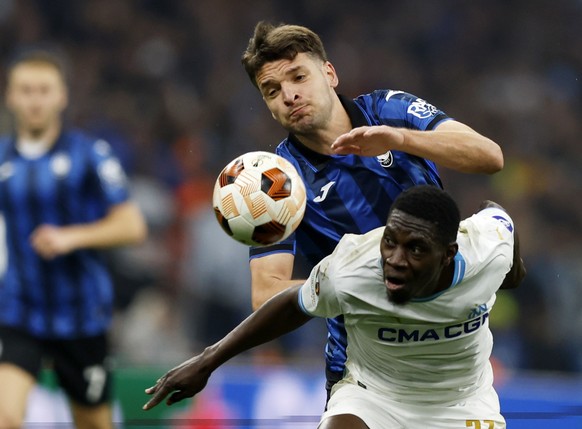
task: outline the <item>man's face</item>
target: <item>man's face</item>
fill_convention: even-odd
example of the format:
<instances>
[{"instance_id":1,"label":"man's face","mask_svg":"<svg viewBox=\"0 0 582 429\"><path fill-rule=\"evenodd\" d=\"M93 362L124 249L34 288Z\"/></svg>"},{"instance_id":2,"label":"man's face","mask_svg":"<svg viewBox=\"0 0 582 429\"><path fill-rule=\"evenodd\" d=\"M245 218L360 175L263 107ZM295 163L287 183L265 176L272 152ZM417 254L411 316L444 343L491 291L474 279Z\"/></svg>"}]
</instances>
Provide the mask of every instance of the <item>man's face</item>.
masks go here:
<instances>
[{"instance_id":1,"label":"man's face","mask_svg":"<svg viewBox=\"0 0 582 429\"><path fill-rule=\"evenodd\" d=\"M287 131L300 135L315 132L326 127L330 120L335 94L335 88L339 82L333 66L328 62L324 62L304 53L300 53L292 60L284 59L266 63L257 74L256 79L261 94L273 116Z\"/></svg>"},{"instance_id":2,"label":"man's face","mask_svg":"<svg viewBox=\"0 0 582 429\"><path fill-rule=\"evenodd\" d=\"M407 214L395 209L389 216L380 247L383 264L383 274L389 300L398 304L404 304L414 298L421 298L430 296L438 291L441 274L444 268L449 265L456 252L457 248L455 243L445 246L437 241L437 226L430 222Z\"/></svg>"},{"instance_id":3,"label":"man's face","mask_svg":"<svg viewBox=\"0 0 582 429\"><path fill-rule=\"evenodd\" d=\"M49 64L41 63L21 63L12 70L8 78L8 84L6 98L7 105L14 115L19 129L34 135L40 133L60 120L60 116L67 105L67 91L61 75L58 70Z\"/></svg>"}]
</instances>

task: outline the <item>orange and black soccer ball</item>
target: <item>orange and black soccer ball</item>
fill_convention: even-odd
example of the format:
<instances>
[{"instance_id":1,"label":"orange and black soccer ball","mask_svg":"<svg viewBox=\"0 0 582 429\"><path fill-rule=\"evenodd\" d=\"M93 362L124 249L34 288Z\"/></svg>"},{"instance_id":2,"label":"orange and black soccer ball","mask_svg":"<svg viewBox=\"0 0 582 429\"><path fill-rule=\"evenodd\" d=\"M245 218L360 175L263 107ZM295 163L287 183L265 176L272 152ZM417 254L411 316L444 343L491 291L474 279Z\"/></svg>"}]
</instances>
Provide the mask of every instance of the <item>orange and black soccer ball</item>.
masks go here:
<instances>
[{"instance_id":1,"label":"orange and black soccer ball","mask_svg":"<svg viewBox=\"0 0 582 429\"><path fill-rule=\"evenodd\" d=\"M274 244L288 237L299 225L304 215L306 204L306 194L305 187L295 167L287 160L273 153L261 151L256 151L243 154L232 161L223 169L216 180L213 196L213 205L217 220L226 233L236 240L247 245L260 246Z\"/></svg>"}]
</instances>

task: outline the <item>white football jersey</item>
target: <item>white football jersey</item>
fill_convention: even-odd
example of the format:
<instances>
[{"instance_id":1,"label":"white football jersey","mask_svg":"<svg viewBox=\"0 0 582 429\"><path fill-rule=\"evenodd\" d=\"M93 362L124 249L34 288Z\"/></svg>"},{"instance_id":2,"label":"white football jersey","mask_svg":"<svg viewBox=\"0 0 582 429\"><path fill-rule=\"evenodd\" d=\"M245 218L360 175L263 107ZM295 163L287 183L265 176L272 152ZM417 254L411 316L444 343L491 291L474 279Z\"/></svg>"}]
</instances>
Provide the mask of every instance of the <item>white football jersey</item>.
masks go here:
<instances>
[{"instance_id":1,"label":"white football jersey","mask_svg":"<svg viewBox=\"0 0 582 429\"><path fill-rule=\"evenodd\" d=\"M344 379L387 396L393 400L414 403L455 403L474 394L481 388L490 387L494 381L489 361L493 343L488 321L489 313L495 301L495 294L512 265L513 255L513 222L506 212L495 208L488 208L461 222L457 238L459 251L454 260L455 265L454 278L449 288L428 298L416 299L404 305L393 304L388 299L383 277L380 244L384 230L383 226L363 235L347 234L339 243L334 252L314 268L299 294L300 305L308 315L323 317L344 316L348 339L346 371Z\"/></svg>"}]
</instances>

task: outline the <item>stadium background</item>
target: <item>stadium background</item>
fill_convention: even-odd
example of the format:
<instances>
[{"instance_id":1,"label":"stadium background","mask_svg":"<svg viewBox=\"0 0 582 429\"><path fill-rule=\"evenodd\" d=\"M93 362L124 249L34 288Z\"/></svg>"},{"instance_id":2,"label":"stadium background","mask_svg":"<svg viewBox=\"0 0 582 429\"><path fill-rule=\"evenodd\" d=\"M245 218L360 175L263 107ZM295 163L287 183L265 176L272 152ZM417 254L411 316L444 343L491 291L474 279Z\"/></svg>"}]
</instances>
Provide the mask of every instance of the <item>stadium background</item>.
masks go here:
<instances>
[{"instance_id":1,"label":"stadium background","mask_svg":"<svg viewBox=\"0 0 582 429\"><path fill-rule=\"evenodd\" d=\"M502 292L491 320L496 342L494 353L498 386L510 427L582 427L582 197L582 120L582 0L434 1L263 0L0 0L0 77L4 83L7 62L21 49L44 46L62 52L70 67L71 104L66 120L108 140L116 149L130 175L136 197L146 214L152 233L146 244L137 248L117 250L108 254L117 280L118 308L113 330L118 419L132 425L189 426L199 418L236 419L250 427L313 427L322 405L324 324L315 320L294 334L241 356L216 375L207 393L175 410L162 409L142 414L143 389L169 368L221 336L251 310L246 248L231 241L216 225L210 204L213 181L223 165L239 154L251 150L273 150L285 134L270 116L239 62L257 20L304 24L318 31L340 76L339 92L351 97L378 88L402 89L427 99L449 114L500 143L505 153L505 169L492 177L462 175L441 169L446 188L460 201L464 216L472 213L483 198L497 200L509 210L519 226L529 276L519 291ZM28 420L66 420L56 404L60 400L48 371ZM0 109L0 132L10 131L9 117L3 105Z\"/></svg>"}]
</instances>

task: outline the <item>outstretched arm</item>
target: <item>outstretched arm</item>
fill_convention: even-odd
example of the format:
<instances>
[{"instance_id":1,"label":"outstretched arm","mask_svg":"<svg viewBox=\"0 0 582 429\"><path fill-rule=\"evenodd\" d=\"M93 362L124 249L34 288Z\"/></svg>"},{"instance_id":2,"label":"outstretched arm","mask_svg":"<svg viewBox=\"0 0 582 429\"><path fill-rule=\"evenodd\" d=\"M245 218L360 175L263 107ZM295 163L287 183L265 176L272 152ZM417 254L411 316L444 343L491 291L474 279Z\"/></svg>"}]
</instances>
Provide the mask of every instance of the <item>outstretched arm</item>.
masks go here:
<instances>
[{"instance_id":1,"label":"outstretched arm","mask_svg":"<svg viewBox=\"0 0 582 429\"><path fill-rule=\"evenodd\" d=\"M355 128L349 132L338 137L332 145L334 152L338 154L354 154L364 156L379 156L390 150L395 150L404 152L433 161L438 165L457 171L467 173L482 173L491 174L503 169L503 155L499 146L490 139L480 134L468 126L458 121L451 120L441 123L435 130L429 131L412 130L405 128L397 128L385 125L377 126L367 126Z\"/></svg>"},{"instance_id":2,"label":"outstretched arm","mask_svg":"<svg viewBox=\"0 0 582 429\"><path fill-rule=\"evenodd\" d=\"M526 274L526 270L522 257L521 259L519 238L515 224L513 233L514 237L513 260L512 266L510 270L506 275L499 289L513 289L519 286ZM478 211L493 207L506 211L503 207L492 201L486 200L481 203Z\"/></svg>"},{"instance_id":3,"label":"outstretched arm","mask_svg":"<svg viewBox=\"0 0 582 429\"><path fill-rule=\"evenodd\" d=\"M144 405L143 410L148 410L156 406L169 395L166 404L170 405L198 393L205 387L212 372L227 361L244 351L279 337L298 328L312 318L299 309L298 298L298 293L300 286L294 286L276 295L253 313L221 340L213 345L208 347L199 355L195 356L169 371L157 381L154 386L146 389L146 393L154 396Z\"/></svg>"}]
</instances>

